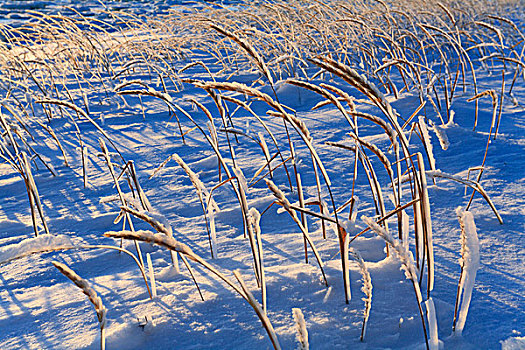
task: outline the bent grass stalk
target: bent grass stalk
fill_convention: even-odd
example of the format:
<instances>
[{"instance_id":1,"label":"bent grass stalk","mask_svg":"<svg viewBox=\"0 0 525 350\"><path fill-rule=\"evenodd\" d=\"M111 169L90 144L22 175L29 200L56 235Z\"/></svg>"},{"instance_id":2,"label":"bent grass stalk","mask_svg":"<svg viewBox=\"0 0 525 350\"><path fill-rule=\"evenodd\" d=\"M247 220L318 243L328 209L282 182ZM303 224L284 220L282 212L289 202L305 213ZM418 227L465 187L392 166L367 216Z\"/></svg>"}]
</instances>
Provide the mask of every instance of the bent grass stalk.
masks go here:
<instances>
[{"instance_id":1,"label":"bent grass stalk","mask_svg":"<svg viewBox=\"0 0 525 350\"><path fill-rule=\"evenodd\" d=\"M120 187L119 182L115 174L113 164L109 154L109 151L106 146L104 141L100 138L99 141L103 156L105 161L118 193L119 199L123 206L127 206L127 202L125 197ZM144 263L141 252L140 247L136 240L134 243L141 266L144 268ZM134 227L131 218L127 212L125 218L129 225L131 230L134 230Z\"/></svg>"},{"instance_id":2,"label":"bent grass stalk","mask_svg":"<svg viewBox=\"0 0 525 350\"><path fill-rule=\"evenodd\" d=\"M429 344L423 311L421 305L423 301L422 295L419 286L417 272L412 254L402 243L392 237L385 229L381 227L373 220L365 216L361 216L362 221L366 223L368 227L386 241L394 250L401 263L402 269L404 270L406 278L411 280L414 290L422 323L427 350L430 350Z\"/></svg>"},{"instance_id":3,"label":"bent grass stalk","mask_svg":"<svg viewBox=\"0 0 525 350\"><path fill-rule=\"evenodd\" d=\"M59 262L53 261L52 264L63 274L73 282L76 286L80 288L94 306L97 316L99 322L100 330L100 346L101 350L105 350L105 329L107 322L106 316L107 310L103 304L101 299L93 288L91 287L87 281L82 278L72 270L66 265Z\"/></svg>"},{"instance_id":4,"label":"bent grass stalk","mask_svg":"<svg viewBox=\"0 0 525 350\"><path fill-rule=\"evenodd\" d=\"M461 260L460 258L461 269L460 280L459 278L455 305L453 325L453 332L457 335L461 335L466 321L467 316L477 271L480 265L479 242L477 232L472 213L464 211L459 206L456 210L456 212L461 229ZM460 304L460 298L462 294L461 307L458 314L458 307Z\"/></svg>"},{"instance_id":5,"label":"bent grass stalk","mask_svg":"<svg viewBox=\"0 0 525 350\"><path fill-rule=\"evenodd\" d=\"M130 239L143 241L156 244L184 255L190 259L200 264L223 281L235 291L250 304L261 320L270 338L275 349L280 349L279 343L269 320L252 295L247 288L237 271L236 276L241 285L241 289L223 274L214 267L192 251L188 246L175 240L173 237L169 237L163 234L154 234L151 232L141 230L139 231L122 231L118 232L112 231L106 232L104 235L108 237Z\"/></svg>"},{"instance_id":6,"label":"bent grass stalk","mask_svg":"<svg viewBox=\"0 0 525 350\"><path fill-rule=\"evenodd\" d=\"M182 159L178 154L174 153L168 157L165 161L156 168L150 178L154 177L171 159L175 160L179 166L183 169L192 183L197 193L202 209L204 218L209 241L211 257L215 259L217 247L213 245L211 232L215 230L214 226L210 228L210 225L214 225L214 222L209 222L207 212L208 210L220 211L216 203L213 199L200 179Z\"/></svg>"},{"instance_id":7,"label":"bent grass stalk","mask_svg":"<svg viewBox=\"0 0 525 350\"><path fill-rule=\"evenodd\" d=\"M295 323L296 337L299 343L299 350L309 350L308 333L303 313L300 308L292 308L292 312Z\"/></svg>"},{"instance_id":8,"label":"bent grass stalk","mask_svg":"<svg viewBox=\"0 0 525 350\"><path fill-rule=\"evenodd\" d=\"M316 258L318 264L321 270L324 281L326 286L328 286L328 282L323 268L323 262L320 256L316 247L310 237L307 231L302 224L295 211L291 206L290 202L286 198L284 194L271 180L265 179L266 183L268 187L272 193L276 198L279 204L289 213L293 220L299 227L304 237L308 242Z\"/></svg>"},{"instance_id":9,"label":"bent grass stalk","mask_svg":"<svg viewBox=\"0 0 525 350\"><path fill-rule=\"evenodd\" d=\"M363 285L361 289L365 295L365 298L361 299L365 302L365 307L363 311L363 322L361 332L360 340L363 341L366 334L366 330L371 308L372 298L372 284L370 274L362 257L358 250L354 248L349 248L349 252L352 256L354 260L358 263L359 268L362 278L362 283Z\"/></svg>"}]
</instances>

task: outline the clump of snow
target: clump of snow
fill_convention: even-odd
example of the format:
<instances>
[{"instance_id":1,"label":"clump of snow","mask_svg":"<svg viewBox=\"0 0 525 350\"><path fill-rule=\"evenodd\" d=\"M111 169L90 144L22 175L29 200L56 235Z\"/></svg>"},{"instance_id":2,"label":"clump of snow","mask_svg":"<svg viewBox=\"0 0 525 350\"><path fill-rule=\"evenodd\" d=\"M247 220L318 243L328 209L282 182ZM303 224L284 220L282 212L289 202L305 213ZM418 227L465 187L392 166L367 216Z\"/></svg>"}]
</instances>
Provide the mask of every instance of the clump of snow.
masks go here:
<instances>
[{"instance_id":1,"label":"clump of snow","mask_svg":"<svg viewBox=\"0 0 525 350\"><path fill-rule=\"evenodd\" d=\"M19 243L6 246L0 248L0 264L25 256L35 253L73 247L73 244L69 237L65 235L42 234L34 238L25 239Z\"/></svg>"},{"instance_id":2,"label":"clump of snow","mask_svg":"<svg viewBox=\"0 0 525 350\"><path fill-rule=\"evenodd\" d=\"M525 349L525 337L510 337L501 342L501 350L521 350Z\"/></svg>"}]
</instances>

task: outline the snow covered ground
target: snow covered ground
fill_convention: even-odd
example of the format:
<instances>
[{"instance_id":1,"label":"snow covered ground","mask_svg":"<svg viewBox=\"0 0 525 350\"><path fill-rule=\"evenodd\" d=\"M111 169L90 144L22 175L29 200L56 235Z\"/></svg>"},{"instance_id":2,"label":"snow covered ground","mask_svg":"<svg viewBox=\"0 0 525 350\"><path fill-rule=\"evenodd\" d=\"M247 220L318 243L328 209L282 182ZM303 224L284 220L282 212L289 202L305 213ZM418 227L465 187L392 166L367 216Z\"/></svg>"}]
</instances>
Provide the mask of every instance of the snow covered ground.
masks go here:
<instances>
[{"instance_id":1,"label":"snow covered ground","mask_svg":"<svg viewBox=\"0 0 525 350\"><path fill-rule=\"evenodd\" d=\"M212 8L184 16L184 31L196 30L196 39L169 26L151 25L122 26L106 43L126 43L126 48L93 45L107 53L113 68L104 72L102 55L80 44L92 59L92 71L67 72L51 81L37 63L46 60L26 48L41 45L42 52L62 52L51 44L19 42L19 47L2 45L2 119L2 155L5 160L13 149L5 124L30 156L37 153L57 172L54 177L36 157L31 169L52 237L45 235L39 220L40 237L35 238L26 184L8 161L0 162L0 349L98 349L101 335L95 312L87 297L52 265L52 260L64 263L91 284L107 308L106 343L107 349L265 349L273 346L254 309L237 293L200 264L189 260L204 301L180 257L176 271L169 250L144 242L139 243L147 274L146 254L151 255L157 296L151 300L136 262L128 255L99 245L119 246L120 240L103 236L104 232L122 230L126 217L115 224L121 202L98 139L104 140L115 166L132 160L150 211L168 222L174 237L239 286L232 271L238 270L259 304L263 297L254 274L254 259L237 195L242 187L235 178L216 188L226 178L224 168L219 176L217 155L196 124L213 140L213 128L207 116L192 100L202 103L213 116L220 151L232 176L240 177L229 150L251 187L245 189L247 207L262 213L259 234L266 284L267 314L283 350L298 347L293 308L303 311L310 349L425 349L425 339L412 281L407 279L391 246L387 257L384 240L371 230L349 243L362 255L373 285L371 308L364 342L360 341L365 304L360 267L353 259L349 264L351 300L346 304L337 231L326 222L326 240L320 218L306 215L307 229L324 263L327 287L310 245L305 263L303 234L289 214L271 203L277 200L264 181L254 182L266 173L265 148L257 144L263 135L270 157L278 153L273 141L257 118L230 102L225 102L237 133L225 133L220 113L209 94L187 79L243 83L272 97L303 121L330 180L337 208L352 198L354 151L330 146L327 141L354 146L350 125L334 105L311 109L324 99L319 94L284 82L287 77L272 71L273 87L262 69L234 41L224 40L225 48L206 52L191 40L217 42L224 37L208 27L192 28L187 19L213 11L224 16L224 27L244 9L241 4L232 12ZM504 221L501 225L487 201L476 193L469 210L476 224L474 229L466 214L465 245L455 208L467 206L473 189L443 178L427 176L435 267L434 288L431 294L435 309L440 347L455 349L519 349L525 347L525 247L525 90L522 51L520 72L508 95L517 64L490 59L475 61L477 92L493 89L499 103L504 70L505 91L497 137L489 143L481 184ZM474 131L475 103L466 101L475 95L470 79L464 88L458 85L447 116L442 84L437 85L444 124L439 121L427 95L427 104L404 128L411 153L423 152L426 170L431 170L422 141L409 128L419 119L437 124L449 140L448 148L444 151L434 131L428 130L436 169L466 180L468 169L482 165L494 111L490 95L479 98L479 117ZM315 86L328 82L356 98L356 111L386 118L356 87L333 75L319 73L315 64L301 65L299 60L284 58L301 78L304 71ZM367 175L359 163L355 192L359 200L352 220L348 220L349 205L338 214L351 238L367 227L360 215L378 218ZM318 201L316 175L307 145L288 122L306 203ZM216 89L225 95L246 101L272 132L285 160L292 155L282 117L267 114L271 106L253 98ZM176 153L198 177L208 192L203 194L206 209L212 196L220 210L205 217L214 218L216 229L215 255L212 259L203 207L191 179L174 158L153 176L156 168ZM456 296L462 266L475 280L463 334L452 335ZM388 94L383 85L380 90L398 113L400 125L421 105L417 89ZM380 127L363 118L359 120L359 137L377 146L394 163L389 139ZM295 191L291 192L283 165L274 170L272 180L292 204L301 206L291 159L286 162ZM389 176L375 154L366 148L381 185L387 212L395 209ZM117 181L129 204L143 209L134 181L126 175ZM68 102L68 94L80 109L102 128L112 143L87 118L79 117L69 108L34 101L55 98ZM508 16L523 30L523 3L494 9ZM31 80L28 73L19 76L7 68L18 59L29 65L38 78ZM79 10L92 9L94 18L110 19L97 2L83 2ZM400 91L411 73L392 69L391 78ZM415 257L414 214L409 206L409 249ZM153 17L164 8L153 4L133 11ZM419 272L423 300L427 300L427 265ZM65 166L63 155L53 137L39 123L54 129L70 164ZM462 250L474 254L479 247L479 268L476 272L475 259L460 261ZM328 188L321 179L322 196L333 219ZM23 110L21 104L29 114L18 124L9 109ZM172 67L162 82L150 67ZM87 183L84 187L80 136L85 147ZM156 230L134 216L134 230ZM517 53L524 45L504 31L506 48L518 41ZM403 184L402 205L411 200L409 183ZM397 215L389 218L389 231L397 238ZM10 13L15 1L2 1L1 11ZM122 246L136 255L134 242L125 239ZM161 52L174 36L173 55ZM120 89L117 85L138 79L152 89L136 83ZM422 304L430 339L433 325ZM262 38L254 48L260 52L269 49ZM40 9L50 7L44 2L28 2ZM194 124L170 102L192 115ZM242 36L255 29L240 24ZM144 92L162 91L161 98L148 96ZM143 92L117 96L115 90ZM374 71L355 63L360 73ZM281 164L281 156L274 156L272 166ZM179 71L194 60L204 62ZM42 73L43 91L35 85ZM225 57L226 66L217 62L220 53ZM449 63L455 77L457 60ZM47 118L43 105L50 110L53 118ZM474 11L478 21L489 20ZM255 5L249 11L267 11ZM306 206L318 214L319 206ZM13 83L17 78L28 90ZM22 130L26 125L35 139ZM288 54L305 54L301 49Z\"/></svg>"}]
</instances>

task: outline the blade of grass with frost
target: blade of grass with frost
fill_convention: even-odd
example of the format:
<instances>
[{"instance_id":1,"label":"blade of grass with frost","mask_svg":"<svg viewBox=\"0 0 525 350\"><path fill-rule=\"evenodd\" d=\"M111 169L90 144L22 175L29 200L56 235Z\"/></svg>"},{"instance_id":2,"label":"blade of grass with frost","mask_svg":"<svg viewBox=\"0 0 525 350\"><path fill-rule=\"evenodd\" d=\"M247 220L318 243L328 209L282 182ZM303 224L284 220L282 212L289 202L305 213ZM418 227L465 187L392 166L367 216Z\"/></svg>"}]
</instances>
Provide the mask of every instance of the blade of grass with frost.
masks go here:
<instances>
[{"instance_id":1,"label":"blade of grass with frost","mask_svg":"<svg viewBox=\"0 0 525 350\"><path fill-rule=\"evenodd\" d=\"M416 270L412 253L405 248L402 243L395 239L383 228L370 218L363 215L361 219L369 228L375 232L389 244L394 250L398 258L401 262L401 267L405 274L406 278L411 280L416 297L421 320L424 333L426 346L427 350L430 350L425 321L421 305L423 301L422 295L419 287L418 280L417 270Z\"/></svg>"},{"instance_id":2,"label":"blade of grass with frost","mask_svg":"<svg viewBox=\"0 0 525 350\"><path fill-rule=\"evenodd\" d=\"M297 179L296 177L297 187L298 193L299 205L301 208L305 208L304 197L303 189L302 185L302 181L299 173L297 173ZM300 216L301 214L301 221L306 231L308 231L308 227L306 215L301 211ZM304 239L304 240L305 262L308 263L307 246L307 242L305 237Z\"/></svg>"},{"instance_id":3,"label":"blade of grass with frost","mask_svg":"<svg viewBox=\"0 0 525 350\"><path fill-rule=\"evenodd\" d=\"M42 234L37 237L25 239L18 243L0 247L0 265L32 254L37 253L59 249L72 246L73 244L69 236L63 235Z\"/></svg>"},{"instance_id":4,"label":"blade of grass with frost","mask_svg":"<svg viewBox=\"0 0 525 350\"><path fill-rule=\"evenodd\" d=\"M413 212L414 218L414 228L415 248L417 265L418 271L422 271L424 264L424 255L425 257L424 249L423 226L423 222L421 210L421 205L418 203L414 203L413 207L414 213ZM419 191L416 186L416 197L421 198Z\"/></svg>"},{"instance_id":5,"label":"blade of grass with frost","mask_svg":"<svg viewBox=\"0 0 525 350\"><path fill-rule=\"evenodd\" d=\"M353 69L326 56L323 57L319 56L308 60L310 61L318 66L327 70L334 74L338 75L350 84L356 87L361 92L364 94L382 110L387 117L392 118L391 122L396 126L396 129L400 129L397 121L396 114L387 100L374 84L373 84L365 77L359 74Z\"/></svg>"},{"instance_id":6,"label":"blade of grass with frost","mask_svg":"<svg viewBox=\"0 0 525 350\"><path fill-rule=\"evenodd\" d=\"M187 259L186 259L184 255L180 255L182 261L189 272L192 279L194 283L202 301L205 301L204 297L197 282L195 275L193 272L193 270Z\"/></svg>"},{"instance_id":7,"label":"blade of grass with frost","mask_svg":"<svg viewBox=\"0 0 525 350\"><path fill-rule=\"evenodd\" d=\"M335 93L341 97L347 104L351 113L355 112L356 108L355 103L355 99L346 92L340 89L335 86L325 83L321 83L320 86L330 91Z\"/></svg>"},{"instance_id":8,"label":"blade of grass with frost","mask_svg":"<svg viewBox=\"0 0 525 350\"><path fill-rule=\"evenodd\" d=\"M349 236L345 231L344 239L342 255L343 267L343 275L344 287L345 291L346 303L347 303L352 299L350 279L349 261L348 256L349 258L349 244L346 242L349 242Z\"/></svg>"},{"instance_id":9,"label":"blade of grass with frost","mask_svg":"<svg viewBox=\"0 0 525 350\"><path fill-rule=\"evenodd\" d=\"M471 298L477 271L480 265L479 242L476 227L474 221L473 214L458 207L456 211L461 228L461 254L462 256L460 260L461 270L460 280L458 284L458 291L456 299L456 308L454 316L453 331L455 335L461 335L465 325ZM456 320L457 310L461 294L462 294L461 307Z\"/></svg>"},{"instance_id":10,"label":"blade of grass with frost","mask_svg":"<svg viewBox=\"0 0 525 350\"><path fill-rule=\"evenodd\" d=\"M243 173L241 168L237 167L232 167L234 173L236 177L239 182L239 184L244 192L247 193L248 193L248 187L246 179Z\"/></svg>"},{"instance_id":11,"label":"blade of grass with frost","mask_svg":"<svg viewBox=\"0 0 525 350\"><path fill-rule=\"evenodd\" d=\"M266 315L267 311L267 300L266 281L264 269L264 262L262 244L262 238L260 224L260 220L261 216L259 212L254 208L250 208L248 215L248 225L251 225L253 231L256 237L257 244L257 248L259 264L260 271L259 272L261 288L261 294L263 310Z\"/></svg>"},{"instance_id":12,"label":"blade of grass with frost","mask_svg":"<svg viewBox=\"0 0 525 350\"><path fill-rule=\"evenodd\" d=\"M364 146L375 154L381 162L385 168L387 172L391 182L393 188L395 188L394 183L394 174L392 169L391 164L387 156L375 145L363 139L352 133L349 135L360 144ZM365 161L368 157L358 147L358 153L361 154L357 156L363 157ZM375 178L375 171L374 171L371 163L367 161L370 165L369 166L370 171L373 176L371 177ZM397 191L393 191L394 200L394 204L397 205L398 203L396 192ZM378 190L377 191L379 196L383 197L378 184L377 186ZM380 201L382 202L382 198Z\"/></svg>"},{"instance_id":13,"label":"blade of grass with frost","mask_svg":"<svg viewBox=\"0 0 525 350\"><path fill-rule=\"evenodd\" d=\"M215 77L214 76L211 72L208 67L204 62L200 61L193 61L186 65L182 68L177 71L178 76L179 75L186 70L192 67L199 65L203 67L210 76L211 79L215 81Z\"/></svg>"},{"instance_id":14,"label":"blade of grass with frost","mask_svg":"<svg viewBox=\"0 0 525 350\"><path fill-rule=\"evenodd\" d=\"M33 228L36 238L39 234L39 229L38 227L34 202L35 202L34 194L31 188L31 185L24 170L18 168L19 165L13 161L13 163L10 159L3 157L2 151L0 155L5 160L10 163L13 168L17 169L23 179L28 197L32 223ZM20 166L25 168L25 164L23 158L18 154ZM2 142L0 144L3 148Z\"/></svg>"},{"instance_id":15,"label":"blade of grass with frost","mask_svg":"<svg viewBox=\"0 0 525 350\"><path fill-rule=\"evenodd\" d=\"M275 350L280 350L281 348L276 334L270 321L252 294L248 289L241 275L239 270L235 270L234 274L240 284L242 289L246 296L245 298L252 307L258 316L262 323L269 336L273 346Z\"/></svg>"},{"instance_id":16,"label":"blade of grass with frost","mask_svg":"<svg viewBox=\"0 0 525 350\"><path fill-rule=\"evenodd\" d=\"M246 41L246 40L227 30L214 24L211 24L210 27L218 32L223 35L227 37L235 42L245 50L248 55L252 58L263 75L268 79L269 83L273 86L274 84L272 76L265 62L260 55L251 44Z\"/></svg>"},{"instance_id":17,"label":"blade of grass with frost","mask_svg":"<svg viewBox=\"0 0 525 350\"><path fill-rule=\"evenodd\" d=\"M422 154L418 151L417 156L419 182L421 189L420 193L421 201L420 201L423 227L424 239L424 247L426 248L427 260L427 298L430 298L430 293L434 287L434 258L433 241L432 226L430 205L428 193L425 168Z\"/></svg>"},{"instance_id":18,"label":"blade of grass with frost","mask_svg":"<svg viewBox=\"0 0 525 350\"><path fill-rule=\"evenodd\" d=\"M45 232L49 235L49 231L45 217L43 212L43 208L41 203L40 198L36 184L32 175L31 168L29 161L25 152L21 152L22 155L21 160L23 161L23 165L25 170L25 176L29 185L29 189L31 193L30 194L34 200L40 216Z\"/></svg>"},{"instance_id":19,"label":"blade of grass with frost","mask_svg":"<svg viewBox=\"0 0 525 350\"><path fill-rule=\"evenodd\" d=\"M53 129L52 130L51 126L47 126L37 120L36 121L45 131L49 133L57 145L61 152L64 161L64 165L65 167L69 167L69 162L68 162L66 153L62 145Z\"/></svg>"},{"instance_id":20,"label":"blade of grass with frost","mask_svg":"<svg viewBox=\"0 0 525 350\"><path fill-rule=\"evenodd\" d=\"M360 147L357 147L359 157L362 162L363 168L364 168L370 183L371 190L374 197L374 203L378 212L381 217L386 215L385 203L382 189L372 163L369 158L362 150ZM388 231L388 224L385 220L384 225L386 230ZM387 252L388 255L388 249Z\"/></svg>"},{"instance_id":21,"label":"blade of grass with frost","mask_svg":"<svg viewBox=\"0 0 525 350\"><path fill-rule=\"evenodd\" d=\"M427 315L429 327L430 344L430 350L439 350L439 349L438 326L435 307L434 303L431 297L425 301L425 306L427 311Z\"/></svg>"},{"instance_id":22,"label":"blade of grass with frost","mask_svg":"<svg viewBox=\"0 0 525 350\"><path fill-rule=\"evenodd\" d=\"M364 293L366 297L362 299L365 303L365 308L363 312L363 321L361 333L360 340L363 341L366 334L366 330L371 308L372 296L372 290L373 288L370 274L363 259L360 254L359 251L354 248L350 248L349 252L357 263L358 263L360 272L362 277L362 283L363 285L361 289Z\"/></svg>"},{"instance_id":23,"label":"blade of grass with frost","mask_svg":"<svg viewBox=\"0 0 525 350\"><path fill-rule=\"evenodd\" d=\"M238 183L238 189L240 201L241 210L243 215L243 222L245 226L245 235L247 231L253 258L254 264L254 272L259 286L261 282L261 278L260 274L261 270L260 259L258 252L255 234L253 227L249 223L249 212L248 203L246 197L246 190L248 190L246 180L243 174L241 169L236 167L232 167L237 179Z\"/></svg>"},{"instance_id":24,"label":"blade of grass with frost","mask_svg":"<svg viewBox=\"0 0 525 350\"><path fill-rule=\"evenodd\" d=\"M319 254L315 245L311 239L308 233L297 216L296 211L291 208L291 204L286 198L284 194L271 180L265 179L267 185L277 200L291 216L294 222L298 225L304 236L307 240L315 256L322 273L326 287L328 284L323 267L323 262Z\"/></svg>"},{"instance_id":25,"label":"blade of grass with frost","mask_svg":"<svg viewBox=\"0 0 525 350\"><path fill-rule=\"evenodd\" d=\"M340 77L364 94L383 112L395 129L400 141L404 152L407 157L410 153L408 149L409 143L400 126L397 119L397 114L390 104L376 86L365 77L359 74L353 69L340 62L338 62L326 56L319 56L316 58L308 59L313 63ZM401 171L401 166L400 162L397 162L398 182L398 197L400 201L402 194L400 181ZM396 152L396 159L400 159L399 158Z\"/></svg>"},{"instance_id":26,"label":"blade of grass with frost","mask_svg":"<svg viewBox=\"0 0 525 350\"><path fill-rule=\"evenodd\" d=\"M448 137L443 127L438 125L434 123L431 124L433 130L437 137L440 143L440 145L443 150L447 150L450 145L450 143L448 139ZM449 120L449 124L451 120L453 124L454 113L453 109L452 111L451 109L451 117Z\"/></svg>"},{"instance_id":27,"label":"blade of grass with frost","mask_svg":"<svg viewBox=\"0 0 525 350\"><path fill-rule=\"evenodd\" d=\"M401 217L402 225L399 238L402 239L403 243L407 250L409 249L409 244L410 224L410 218L408 214L407 214L405 210L401 210Z\"/></svg>"},{"instance_id":28,"label":"blade of grass with frost","mask_svg":"<svg viewBox=\"0 0 525 350\"><path fill-rule=\"evenodd\" d=\"M269 320L253 296L247 288L238 271L233 272L241 285L240 289L225 276L210 264L196 254L186 245L177 241L173 238L162 234L153 234L152 232L139 230L141 231L122 231L118 232L112 231L103 234L107 237L120 238L139 240L146 242L153 243L185 255L192 260L200 264L221 279L233 289L244 299L250 304L260 319L272 342L275 349L281 349L275 333Z\"/></svg>"},{"instance_id":29,"label":"blade of grass with frost","mask_svg":"<svg viewBox=\"0 0 525 350\"><path fill-rule=\"evenodd\" d=\"M184 170L186 172L199 195L202 199L206 201L206 204L211 206L216 212L220 211L218 206L214 199L210 195L207 189L200 179L199 179L198 175L193 172L182 159L182 158L175 153L171 156Z\"/></svg>"},{"instance_id":30,"label":"blade of grass with frost","mask_svg":"<svg viewBox=\"0 0 525 350\"><path fill-rule=\"evenodd\" d=\"M93 288L89 284L87 281L82 278L67 266L59 262L53 261L52 264L63 274L72 281L75 285L79 287L82 291L88 298L95 308L100 328L100 344L101 350L105 350L105 329L107 322L106 316L107 310L103 304L101 299Z\"/></svg>"},{"instance_id":31,"label":"blade of grass with frost","mask_svg":"<svg viewBox=\"0 0 525 350\"><path fill-rule=\"evenodd\" d=\"M483 158L480 171L477 177L477 182L480 182L484 171L485 162L487 158L489 146L490 144L492 132L496 122L498 102L498 98L495 90L486 90L467 100L467 102L471 102L473 99L477 102L479 98L486 96L491 96L492 102L492 109L493 111L491 124ZM472 202L475 193L473 192L470 197L469 201L465 209L468 210Z\"/></svg>"},{"instance_id":32,"label":"blade of grass with frost","mask_svg":"<svg viewBox=\"0 0 525 350\"><path fill-rule=\"evenodd\" d=\"M268 147L264 138L264 136L262 132L259 132L258 135L263 152L265 156L269 172L270 176L270 178L273 178L273 175L271 169L270 159L272 158L268 149Z\"/></svg>"},{"instance_id":33,"label":"blade of grass with frost","mask_svg":"<svg viewBox=\"0 0 525 350\"><path fill-rule=\"evenodd\" d=\"M436 163L435 158L433 152L433 147L430 141L430 136L423 116L419 116L419 121L418 123L422 138L424 143L424 147L427 152L428 159L430 164L431 170L436 170Z\"/></svg>"},{"instance_id":34,"label":"blade of grass with frost","mask_svg":"<svg viewBox=\"0 0 525 350\"><path fill-rule=\"evenodd\" d=\"M136 171L135 164L133 160L131 160L127 163L129 164L129 168L128 168L132 179L133 179L134 184L139 196L142 205L145 210L151 211L151 205L148 199L139 182Z\"/></svg>"},{"instance_id":35,"label":"blade of grass with frost","mask_svg":"<svg viewBox=\"0 0 525 350\"><path fill-rule=\"evenodd\" d=\"M295 322L296 336L297 341L298 339L299 345L299 350L309 350L308 333L305 321L304 316L300 308L292 308L293 317Z\"/></svg>"},{"instance_id":36,"label":"blade of grass with frost","mask_svg":"<svg viewBox=\"0 0 525 350\"><path fill-rule=\"evenodd\" d=\"M246 294L234 284L223 274L195 253L185 244L179 242L172 237L169 237L162 233L154 234L153 232L142 230L137 231L109 231L103 234L107 237L120 238L144 241L144 242L153 243L186 256L192 260L200 264L221 279L233 289L246 300Z\"/></svg>"},{"instance_id":37,"label":"blade of grass with frost","mask_svg":"<svg viewBox=\"0 0 525 350\"><path fill-rule=\"evenodd\" d=\"M216 230L215 217L215 210L212 205L207 204L207 213L210 229L211 245L212 243L211 250L215 252L215 256L218 252L218 246Z\"/></svg>"},{"instance_id":38,"label":"blade of grass with frost","mask_svg":"<svg viewBox=\"0 0 525 350\"><path fill-rule=\"evenodd\" d=\"M126 201L125 196L120 187L119 182L115 174L112 161L111 160L108 149L103 139L99 138L99 142L102 152L105 161L118 193L120 201L123 206L128 206ZM139 244L135 241L134 243L140 263L143 269L144 267L144 260L143 260ZM126 219L129 224L132 231L135 230L129 214L126 214Z\"/></svg>"},{"instance_id":39,"label":"blade of grass with frost","mask_svg":"<svg viewBox=\"0 0 525 350\"><path fill-rule=\"evenodd\" d=\"M492 201L482 186L478 182L471 180L461 178L457 176L442 172L440 169L435 171L426 171L426 175L433 177L445 178L462 184L467 186L480 193L485 200L489 205L496 216L500 224L503 224L503 221L500 215Z\"/></svg>"},{"instance_id":40,"label":"blade of grass with frost","mask_svg":"<svg viewBox=\"0 0 525 350\"><path fill-rule=\"evenodd\" d=\"M152 262L151 259L150 253L147 253L147 261L149 276L150 282L151 284L152 298L156 298L157 297L157 293L155 280Z\"/></svg>"},{"instance_id":41,"label":"blade of grass with frost","mask_svg":"<svg viewBox=\"0 0 525 350\"><path fill-rule=\"evenodd\" d=\"M228 128L228 126L234 128L234 124L226 104L223 100L221 93L216 93L213 89L209 89L203 88L213 100L219 112L222 122L223 128ZM226 138L233 165L234 166L236 165L234 148L232 146L229 135L230 134L226 133ZM238 142L237 136L234 134L236 142ZM226 117L228 117L229 125L226 120Z\"/></svg>"},{"instance_id":42,"label":"blade of grass with frost","mask_svg":"<svg viewBox=\"0 0 525 350\"><path fill-rule=\"evenodd\" d=\"M160 214L147 211L139 211L129 207L125 206L121 207L122 211L133 215L136 217L141 219L151 225L157 232L162 233L169 237L173 237L173 230L166 217ZM180 272L179 264L176 252L170 251L172 263L176 273L179 274Z\"/></svg>"}]
</instances>

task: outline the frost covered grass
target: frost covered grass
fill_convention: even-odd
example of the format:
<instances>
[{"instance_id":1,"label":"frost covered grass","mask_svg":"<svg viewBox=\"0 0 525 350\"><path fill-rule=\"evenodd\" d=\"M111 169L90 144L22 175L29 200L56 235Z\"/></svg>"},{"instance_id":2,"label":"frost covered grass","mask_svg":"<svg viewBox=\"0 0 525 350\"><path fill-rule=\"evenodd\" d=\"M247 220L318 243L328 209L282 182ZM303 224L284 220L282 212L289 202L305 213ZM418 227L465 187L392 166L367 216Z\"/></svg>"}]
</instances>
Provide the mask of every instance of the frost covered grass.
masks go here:
<instances>
[{"instance_id":1,"label":"frost covered grass","mask_svg":"<svg viewBox=\"0 0 525 350\"><path fill-rule=\"evenodd\" d=\"M445 339L443 315L454 302L445 263L443 245L458 241L444 233L454 207L460 204L466 209L456 211L461 227L460 273L453 313L449 315L456 341L464 331L481 255L473 211L483 211L485 227L496 231L509 210L500 212L501 199L481 175L491 173L491 151L508 138L505 109L514 111L522 105L525 63L522 13L513 11L513 2L366 2L278 2L270 3L243 3L229 7L201 4L190 7L178 6L150 17L104 9L104 19L85 17L80 11L68 16L31 12L31 21L16 27L0 23L0 141L1 175L9 180L18 176L23 182L27 198L18 198L17 207L1 210L31 226L36 238L12 236L0 250L0 266L38 254L58 255L64 259L79 259L72 251L97 251L116 250L132 257L141 273L151 301L137 293L120 298L119 303L157 311L175 329L194 326L191 318L182 326L174 319L200 313L202 304L212 314L220 302L239 312L238 298L244 299L254 311L268 337L248 326L254 320L243 315L235 326L246 331L232 347L292 347L296 333L301 349L347 347L356 340L380 347L437 349ZM381 298L397 300L406 313L421 320L419 326L409 323L412 336L403 340L392 317L379 318L394 306ZM447 193L447 204L439 194L445 179L472 188L472 194ZM400 284L399 276L385 273L400 263L411 286L392 296L387 293ZM78 276L59 263L55 265L96 301L101 301ZM186 272L199 294L175 309L176 299L186 297ZM50 192L69 188L82 194L59 203ZM364 307L351 298L357 272L361 279ZM71 173L81 184L60 184L44 176L44 171L59 179ZM456 148L471 128L477 149ZM96 222L95 207L112 216L113 222ZM337 324L327 331L320 319L328 313ZM346 341L341 344L318 339L335 335ZM375 336L383 330L393 333L382 343ZM258 337L270 343L243 344ZM82 221L64 215L75 210ZM125 248L127 240L133 243L134 254ZM157 233L142 229L148 223ZM477 171L476 180L469 179L471 171ZM491 106L485 106L485 97L491 97ZM28 201L29 216L21 204ZM172 167L174 160L184 173ZM179 270L179 258L187 269ZM475 201L476 192L485 202ZM163 259L168 252L171 264Z\"/></svg>"},{"instance_id":2,"label":"frost covered grass","mask_svg":"<svg viewBox=\"0 0 525 350\"><path fill-rule=\"evenodd\" d=\"M59 262L53 261L53 265L65 276L71 280L74 284L82 290L82 291L88 298L95 308L100 328L100 346L101 350L105 350L105 330L107 321L106 317L107 311L101 299L93 288L89 284L86 280L82 278L65 264Z\"/></svg>"}]
</instances>

